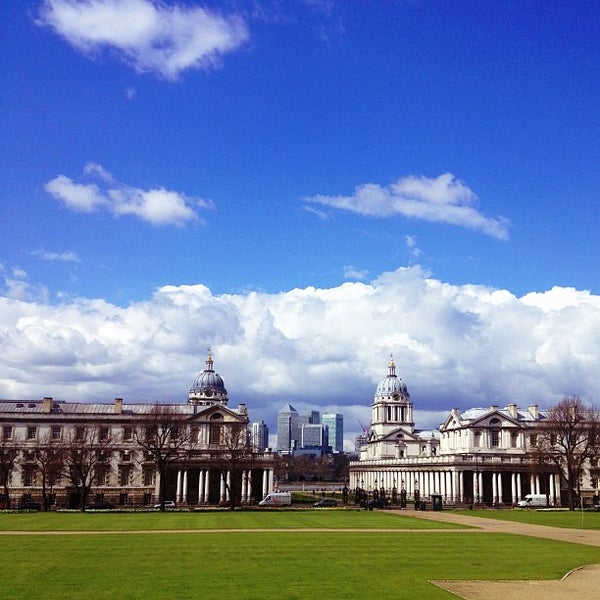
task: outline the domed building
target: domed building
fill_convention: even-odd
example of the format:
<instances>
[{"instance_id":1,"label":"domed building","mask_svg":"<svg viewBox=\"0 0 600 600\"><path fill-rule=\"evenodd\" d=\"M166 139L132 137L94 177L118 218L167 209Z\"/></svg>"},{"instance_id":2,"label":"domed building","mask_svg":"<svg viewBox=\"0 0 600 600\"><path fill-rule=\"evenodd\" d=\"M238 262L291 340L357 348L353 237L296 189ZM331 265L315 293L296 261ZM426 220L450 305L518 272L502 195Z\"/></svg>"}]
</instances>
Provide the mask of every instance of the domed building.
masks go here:
<instances>
[{"instance_id":1,"label":"domed building","mask_svg":"<svg viewBox=\"0 0 600 600\"><path fill-rule=\"evenodd\" d=\"M361 452L361 459L380 459L431 456L436 454L439 442L436 432L416 430L413 418L413 405L406 384L397 375L394 361L391 355L388 367L388 374L377 386L371 410L371 428L367 444Z\"/></svg>"},{"instance_id":2,"label":"domed building","mask_svg":"<svg viewBox=\"0 0 600 600\"><path fill-rule=\"evenodd\" d=\"M514 403L504 408L494 405L487 408L474 408L463 412L454 408L437 430L416 430L413 419L413 403L405 383L397 375L394 361L391 356L388 366L388 374L377 385L371 409L371 428L365 444L361 449L359 460L351 461L349 467L349 485L371 498L385 499L402 498L403 502L434 501L450 505L462 504L513 505L527 493L546 495L549 505L559 505L561 492L559 476L554 468L537 468L530 452L535 443L536 429L546 416L535 404L522 412Z\"/></svg>"},{"instance_id":3,"label":"domed building","mask_svg":"<svg viewBox=\"0 0 600 600\"><path fill-rule=\"evenodd\" d=\"M179 506L255 504L274 488L275 455L269 451L255 451L249 444L249 417L246 405L241 403L235 408L228 406L228 395L223 379L214 369L212 354L209 350L204 369L194 379L186 401L175 403L131 403L119 397L108 403L68 402L47 397L40 400L0 400L0 440L5 459L10 456L12 466L8 493L0 493L0 501L4 506L46 500L49 508L114 505L124 507L153 506L163 500L173 501ZM96 461L84 487L80 480L71 478L68 472L81 473L77 464L59 476L54 475L51 495L46 488L49 475L36 457L49 442L53 448L71 448L76 443L78 452L72 455Z\"/></svg>"},{"instance_id":4,"label":"domed building","mask_svg":"<svg viewBox=\"0 0 600 600\"><path fill-rule=\"evenodd\" d=\"M212 355L210 349L207 356L205 369L197 375L188 394L188 403L197 406L210 406L218 403L226 406L228 401L227 392L222 377L214 371Z\"/></svg>"}]
</instances>

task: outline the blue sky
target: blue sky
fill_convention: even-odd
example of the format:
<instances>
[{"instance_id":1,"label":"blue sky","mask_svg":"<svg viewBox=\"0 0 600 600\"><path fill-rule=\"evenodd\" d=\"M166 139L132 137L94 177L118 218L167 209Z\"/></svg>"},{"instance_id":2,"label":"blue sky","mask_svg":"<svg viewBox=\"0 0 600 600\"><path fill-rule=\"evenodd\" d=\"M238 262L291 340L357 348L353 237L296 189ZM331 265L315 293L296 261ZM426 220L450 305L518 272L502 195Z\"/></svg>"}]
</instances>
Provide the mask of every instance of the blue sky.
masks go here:
<instances>
[{"instance_id":1,"label":"blue sky","mask_svg":"<svg viewBox=\"0 0 600 600\"><path fill-rule=\"evenodd\" d=\"M374 386L383 375L391 352L426 426L433 426L449 408L520 401L547 405L570 393L598 402L600 303L597 202L600 196L600 15L597 2L269 1L28 0L2 4L0 197L1 335L7 350L0 362L0 396L102 400L123 394L132 400L181 399L210 347L233 400L247 401L253 417L274 423L274 413L291 399L301 408L344 411L350 432L358 418L366 421Z\"/></svg>"}]
</instances>

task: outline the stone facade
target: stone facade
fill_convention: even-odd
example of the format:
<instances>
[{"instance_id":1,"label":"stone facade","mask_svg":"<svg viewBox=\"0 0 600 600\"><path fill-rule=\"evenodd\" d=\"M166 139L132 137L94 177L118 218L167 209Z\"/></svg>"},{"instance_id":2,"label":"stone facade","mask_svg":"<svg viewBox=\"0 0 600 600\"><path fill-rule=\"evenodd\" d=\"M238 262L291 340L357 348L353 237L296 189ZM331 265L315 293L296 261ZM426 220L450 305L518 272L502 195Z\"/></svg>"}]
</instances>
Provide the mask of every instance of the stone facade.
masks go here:
<instances>
[{"instance_id":1,"label":"stone facade","mask_svg":"<svg viewBox=\"0 0 600 600\"><path fill-rule=\"evenodd\" d=\"M181 430L176 435L185 436L166 474L165 499L174 501L181 506L212 505L228 503L233 495L236 502L247 504L258 501L273 488L273 479L275 455L267 451L252 451L247 433L249 420L246 405L240 404L235 410L228 407L227 391L220 376L214 372L212 357L209 353L204 370L196 378L185 404L128 403L119 398L110 403L84 403L57 401L49 397L42 400L0 400L0 450L4 462L13 457L13 467L3 467L11 507L27 501L42 502L42 488L51 489L51 505L58 508L77 507L80 499L79 492L66 472L51 473L39 462L46 449L68 449L77 444L93 456L92 483L88 501L90 505L143 506L153 505L159 501L160 476L154 458L143 442L144 430L164 414L176 419ZM0 498L5 506L4 481L0 481ZM236 438L235 448L230 442Z\"/></svg>"},{"instance_id":2,"label":"stone facade","mask_svg":"<svg viewBox=\"0 0 600 600\"><path fill-rule=\"evenodd\" d=\"M371 430L365 445L361 448L359 460L350 462L349 486L369 495L402 498L406 501L429 500L432 495L440 496L445 505L467 505L512 506L529 493L546 495L549 505L560 506L566 503L558 472L548 468L539 469L532 454L537 429L546 414L533 404L523 411L513 404L503 407L474 408L466 411L452 410L438 430L428 431L415 429L412 416L413 404L405 384L396 376L393 358L388 367L388 374L377 387L372 406ZM597 461L588 468L580 485L581 496L588 502L597 501L599 468Z\"/></svg>"}]
</instances>

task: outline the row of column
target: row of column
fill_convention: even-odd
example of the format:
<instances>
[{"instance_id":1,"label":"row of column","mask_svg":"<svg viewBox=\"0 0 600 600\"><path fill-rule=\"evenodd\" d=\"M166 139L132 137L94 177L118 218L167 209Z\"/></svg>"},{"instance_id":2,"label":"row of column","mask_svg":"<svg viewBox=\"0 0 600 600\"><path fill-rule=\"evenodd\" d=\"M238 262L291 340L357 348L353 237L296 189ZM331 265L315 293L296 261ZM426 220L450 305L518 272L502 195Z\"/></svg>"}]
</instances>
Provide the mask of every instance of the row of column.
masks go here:
<instances>
[{"instance_id":1,"label":"row of column","mask_svg":"<svg viewBox=\"0 0 600 600\"><path fill-rule=\"evenodd\" d=\"M405 470L393 471L385 470L383 471L352 471L350 478L350 487L355 488L359 487L367 491L384 488L387 492L396 487L397 492L405 490L408 498L414 498L418 490L419 497L427 497L433 494L441 494L447 504L462 503L470 501L480 502L483 498L484 492L482 471L438 470L434 471L424 470ZM527 473L510 473L510 500L514 505L522 498L523 478L528 477ZM504 502L503 478L501 472L491 472L491 492L493 504L500 504ZM549 480L549 494L550 500L554 505L558 504L560 489L558 475L552 473ZM529 488L533 494L540 494L540 476L532 474L529 477ZM465 481L468 476L473 477L469 489L473 491L473 498L467 498L465 491Z\"/></svg>"},{"instance_id":2,"label":"row of column","mask_svg":"<svg viewBox=\"0 0 600 600\"><path fill-rule=\"evenodd\" d=\"M188 500L188 469L179 469L177 474L176 495L176 502L179 504L187 504ZM210 469L199 470L198 487L198 504L207 504L209 499L210 475ZM219 498L221 502L226 502L230 500L231 478L232 472L228 470L219 472L219 479L220 483ZM245 503L249 502L252 496L252 471L248 470L242 470L242 479L241 502ZM263 471L262 484L262 497L266 496L273 488L274 473L273 469L266 469Z\"/></svg>"}]
</instances>

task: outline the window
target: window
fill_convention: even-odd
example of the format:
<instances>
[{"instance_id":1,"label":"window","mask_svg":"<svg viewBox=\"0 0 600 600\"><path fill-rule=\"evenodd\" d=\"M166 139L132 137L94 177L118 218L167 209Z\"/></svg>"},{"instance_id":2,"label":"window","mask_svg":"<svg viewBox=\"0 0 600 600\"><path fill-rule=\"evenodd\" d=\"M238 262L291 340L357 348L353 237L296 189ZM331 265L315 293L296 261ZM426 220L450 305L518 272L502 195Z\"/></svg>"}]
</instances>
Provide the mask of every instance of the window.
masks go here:
<instances>
[{"instance_id":1,"label":"window","mask_svg":"<svg viewBox=\"0 0 600 600\"><path fill-rule=\"evenodd\" d=\"M102 486L108 485L108 479L109 469L105 466L101 466L97 468L96 475L96 481L97 485Z\"/></svg>"},{"instance_id":2,"label":"window","mask_svg":"<svg viewBox=\"0 0 600 600\"><path fill-rule=\"evenodd\" d=\"M13 430L12 426L4 426L3 429L3 438L4 440L8 440L12 439L13 435Z\"/></svg>"},{"instance_id":3,"label":"window","mask_svg":"<svg viewBox=\"0 0 600 600\"><path fill-rule=\"evenodd\" d=\"M23 482L25 487L30 487L35 485L35 468L32 466L26 466L24 470L24 480Z\"/></svg>"},{"instance_id":4,"label":"window","mask_svg":"<svg viewBox=\"0 0 600 600\"><path fill-rule=\"evenodd\" d=\"M154 480L154 470L149 468L145 468L144 471L143 475L144 481L144 486L150 486L154 485L155 481Z\"/></svg>"},{"instance_id":5,"label":"window","mask_svg":"<svg viewBox=\"0 0 600 600\"><path fill-rule=\"evenodd\" d=\"M133 432L132 427L128 426L123 428L123 440L128 441L132 439L133 437Z\"/></svg>"},{"instance_id":6,"label":"window","mask_svg":"<svg viewBox=\"0 0 600 600\"><path fill-rule=\"evenodd\" d=\"M535 434L531 434L529 440L530 438L530 445L532 446L536 446L537 444L537 435Z\"/></svg>"},{"instance_id":7,"label":"window","mask_svg":"<svg viewBox=\"0 0 600 600\"><path fill-rule=\"evenodd\" d=\"M131 465L123 465L119 467L119 485L123 486L127 486L131 484L132 469Z\"/></svg>"},{"instance_id":8,"label":"window","mask_svg":"<svg viewBox=\"0 0 600 600\"><path fill-rule=\"evenodd\" d=\"M130 462L131 460L131 456L129 452L122 452L121 454L121 458L122 462Z\"/></svg>"},{"instance_id":9,"label":"window","mask_svg":"<svg viewBox=\"0 0 600 600\"><path fill-rule=\"evenodd\" d=\"M52 426L51 431L51 439L54 440L60 440L62 436L62 428L59 426Z\"/></svg>"},{"instance_id":10,"label":"window","mask_svg":"<svg viewBox=\"0 0 600 600\"><path fill-rule=\"evenodd\" d=\"M222 443L222 425L223 419L222 415L217 413L211 417L210 431L209 436L209 443L216 445Z\"/></svg>"},{"instance_id":11,"label":"window","mask_svg":"<svg viewBox=\"0 0 600 600\"><path fill-rule=\"evenodd\" d=\"M498 429L491 429L490 432L490 443L491 447L499 447L500 445L500 430Z\"/></svg>"},{"instance_id":12,"label":"window","mask_svg":"<svg viewBox=\"0 0 600 600\"><path fill-rule=\"evenodd\" d=\"M83 427L77 427L76 430L76 440L79 441L83 441L85 437L85 428Z\"/></svg>"},{"instance_id":13,"label":"window","mask_svg":"<svg viewBox=\"0 0 600 600\"><path fill-rule=\"evenodd\" d=\"M37 427L33 426L31 426L27 428L27 439L31 440L36 439L37 435Z\"/></svg>"},{"instance_id":14,"label":"window","mask_svg":"<svg viewBox=\"0 0 600 600\"><path fill-rule=\"evenodd\" d=\"M478 448L481 447L481 433L480 431L476 431L474 434L474 446Z\"/></svg>"},{"instance_id":15,"label":"window","mask_svg":"<svg viewBox=\"0 0 600 600\"><path fill-rule=\"evenodd\" d=\"M512 432L511 435L511 448L517 448L518 446L518 434L514 432Z\"/></svg>"},{"instance_id":16,"label":"window","mask_svg":"<svg viewBox=\"0 0 600 600\"><path fill-rule=\"evenodd\" d=\"M105 426L104 426L100 428L100 440L104 441L108 440L109 436L109 428Z\"/></svg>"}]
</instances>

